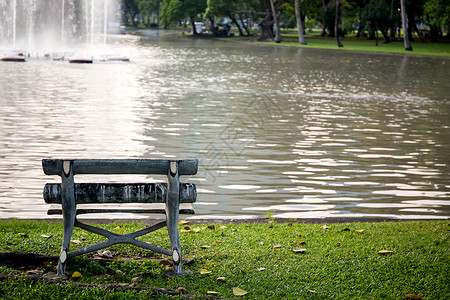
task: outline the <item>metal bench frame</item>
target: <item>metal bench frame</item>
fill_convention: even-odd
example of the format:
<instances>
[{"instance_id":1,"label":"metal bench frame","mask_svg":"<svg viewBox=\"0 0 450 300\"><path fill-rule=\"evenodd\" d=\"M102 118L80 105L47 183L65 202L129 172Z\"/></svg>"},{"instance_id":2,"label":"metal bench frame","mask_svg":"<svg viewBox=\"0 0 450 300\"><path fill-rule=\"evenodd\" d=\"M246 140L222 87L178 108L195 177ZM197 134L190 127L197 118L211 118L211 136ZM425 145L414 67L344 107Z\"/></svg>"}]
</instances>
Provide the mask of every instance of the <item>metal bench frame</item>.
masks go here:
<instances>
[{"instance_id":1,"label":"metal bench frame","mask_svg":"<svg viewBox=\"0 0 450 300\"><path fill-rule=\"evenodd\" d=\"M63 237L57 272L59 276L65 276L65 269L68 258L99 250L120 243L127 243L173 257L174 274L182 274L181 263L182 259L178 228L178 222L180 210L180 191L181 185L179 179L179 175L193 175L197 174L198 160L159 160L137 159L79 159L75 160L45 159L42 162L44 173L48 175L60 175L61 181L59 193L54 184L47 184L44 190L44 198L48 204L52 197L54 203L62 204L62 210L54 210L48 213L63 213ZM167 193L163 193L162 199L158 201L148 200L145 202L165 202L165 210L157 209L151 211L165 213L166 220L157 224L129 234L118 234L93 226L85 224L77 220L77 214L84 213L77 210L77 205L83 199L77 199L76 187L79 185L74 183L74 175L79 174L154 174L167 175ZM70 240L75 226L90 232L107 237L107 241L70 252L69 251ZM136 240L136 238L157 230L166 226L171 244L172 250L167 250L143 241ZM185 201L191 203L196 200L195 184L189 184L190 198ZM118 199L97 201L99 199L88 199L90 203L108 203L122 202ZM139 198L127 199L126 203L140 203L144 201ZM193 210L182 210L181 213L193 213ZM118 212L130 212L126 210L114 210Z\"/></svg>"}]
</instances>

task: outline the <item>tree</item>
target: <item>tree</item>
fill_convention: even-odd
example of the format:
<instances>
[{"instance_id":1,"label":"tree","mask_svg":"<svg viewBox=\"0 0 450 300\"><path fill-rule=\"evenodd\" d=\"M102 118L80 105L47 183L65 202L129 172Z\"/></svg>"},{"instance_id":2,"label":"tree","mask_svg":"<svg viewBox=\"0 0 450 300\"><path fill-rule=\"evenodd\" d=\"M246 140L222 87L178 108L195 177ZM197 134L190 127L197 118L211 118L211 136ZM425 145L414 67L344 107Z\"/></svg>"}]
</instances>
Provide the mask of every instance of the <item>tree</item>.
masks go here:
<instances>
[{"instance_id":1,"label":"tree","mask_svg":"<svg viewBox=\"0 0 450 300\"><path fill-rule=\"evenodd\" d=\"M166 25L175 24L178 22L187 18L189 19L192 26L193 34L197 34L196 28L194 25L197 16L204 13L206 8L206 0L163 0L162 6L162 10L161 19Z\"/></svg>"},{"instance_id":2,"label":"tree","mask_svg":"<svg viewBox=\"0 0 450 300\"><path fill-rule=\"evenodd\" d=\"M340 5L339 0L336 0L336 7L335 24L335 34L336 40L338 47L343 47L343 44L341 43L340 36Z\"/></svg>"},{"instance_id":3,"label":"tree","mask_svg":"<svg viewBox=\"0 0 450 300\"><path fill-rule=\"evenodd\" d=\"M259 15L263 16L262 20L258 22L261 32L259 40L265 40L269 37L275 37L275 42L281 42L281 34L279 31L278 14L277 11L281 6L285 0L282 0L275 2L272 0L266 1L268 0L260 0L261 5ZM277 32L278 33L274 34L273 30L274 26ZM280 35L277 38L276 34ZM276 26L275 23L278 23Z\"/></svg>"},{"instance_id":4,"label":"tree","mask_svg":"<svg viewBox=\"0 0 450 300\"><path fill-rule=\"evenodd\" d=\"M413 50L411 45L409 41L408 34L408 22L407 17L405 4L405 0L400 0L401 12L402 18L402 22L404 41L404 46L406 51L411 51Z\"/></svg>"},{"instance_id":5,"label":"tree","mask_svg":"<svg viewBox=\"0 0 450 300\"><path fill-rule=\"evenodd\" d=\"M250 15L254 13L253 9L258 9L259 7L255 6L255 0L240 1L234 0L207 0L207 6L205 14L205 17L209 19L213 23L215 17L221 18L226 17L230 19L233 24L238 28L240 36L249 35L251 34L248 22L245 21L249 19Z\"/></svg>"},{"instance_id":6,"label":"tree","mask_svg":"<svg viewBox=\"0 0 450 300\"><path fill-rule=\"evenodd\" d=\"M300 10L299 0L295 0L295 9L296 19L298 31L299 39L299 43L303 45L307 45L307 42L303 34L303 30L302 26Z\"/></svg>"},{"instance_id":7,"label":"tree","mask_svg":"<svg viewBox=\"0 0 450 300\"><path fill-rule=\"evenodd\" d=\"M138 9L139 4L139 0L122 0L123 13L122 18L125 24L129 24L129 21L131 21L134 27L138 25L136 21L135 20L136 17L139 13L139 7Z\"/></svg>"},{"instance_id":8,"label":"tree","mask_svg":"<svg viewBox=\"0 0 450 300\"><path fill-rule=\"evenodd\" d=\"M437 42L438 30L443 27L447 26L448 31L447 34L448 39L450 36L450 0L427 0L424 5L424 13L426 17L427 22L430 26L431 34L431 38L432 42Z\"/></svg>"},{"instance_id":9,"label":"tree","mask_svg":"<svg viewBox=\"0 0 450 300\"><path fill-rule=\"evenodd\" d=\"M281 38L280 24L279 23L277 13L274 4L273 0L270 0L271 12L272 10L273 19L275 30L275 41L276 43L280 43L282 39Z\"/></svg>"},{"instance_id":10,"label":"tree","mask_svg":"<svg viewBox=\"0 0 450 300\"><path fill-rule=\"evenodd\" d=\"M370 28L370 38L375 38L378 46L378 30L380 30L383 35L385 42L389 42L390 38L389 37L388 32L390 25L391 20L390 13L390 9L386 1L382 0L370 0L368 4L365 7L362 15L365 20L369 24Z\"/></svg>"},{"instance_id":11,"label":"tree","mask_svg":"<svg viewBox=\"0 0 450 300\"><path fill-rule=\"evenodd\" d=\"M138 7L139 7L139 11L142 17L146 16L149 17L155 14L158 18L159 17L161 5L163 1L164 0L140 0ZM157 21L152 19L152 23L157 23ZM149 23L151 22L146 22Z\"/></svg>"}]
</instances>

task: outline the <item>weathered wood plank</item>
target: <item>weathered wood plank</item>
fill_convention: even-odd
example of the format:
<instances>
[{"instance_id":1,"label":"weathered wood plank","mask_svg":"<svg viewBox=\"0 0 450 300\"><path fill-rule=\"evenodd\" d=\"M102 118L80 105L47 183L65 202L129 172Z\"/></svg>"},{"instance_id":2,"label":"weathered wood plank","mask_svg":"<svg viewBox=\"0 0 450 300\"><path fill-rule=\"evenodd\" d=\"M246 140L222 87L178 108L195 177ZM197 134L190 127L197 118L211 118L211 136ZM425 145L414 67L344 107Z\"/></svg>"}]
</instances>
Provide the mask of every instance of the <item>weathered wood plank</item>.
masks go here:
<instances>
[{"instance_id":1,"label":"weathered wood plank","mask_svg":"<svg viewBox=\"0 0 450 300\"><path fill-rule=\"evenodd\" d=\"M167 183L75 183L74 188L75 200L76 204L99 203L165 203L167 196ZM45 185L43 195L46 203L61 203L61 185L58 183L49 183ZM180 203L192 203L196 201L197 192L195 184L191 183L181 183L179 194Z\"/></svg>"},{"instance_id":2,"label":"weathered wood plank","mask_svg":"<svg viewBox=\"0 0 450 300\"><path fill-rule=\"evenodd\" d=\"M143 214L141 213L154 214L165 214L165 203L145 203L143 204L134 205L126 204L111 204L107 205L89 204L83 204L77 205L77 215L81 214L94 213L136 213ZM180 214L195 214L192 204L188 203L182 203L179 208L180 210ZM52 204L48 211L48 215L62 215L62 210L61 205L57 204Z\"/></svg>"},{"instance_id":3,"label":"weathered wood plank","mask_svg":"<svg viewBox=\"0 0 450 300\"><path fill-rule=\"evenodd\" d=\"M135 159L77 159L73 160L53 159L43 159L42 164L45 175L61 175L63 170L63 161L71 161L73 165L72 167L74 175L79 174L150 174L167 175L170 167L170 160ZM190 160L176 160L179 165L178 167L180 175L196 175L198 168L198 160L194 159Z\"/></svg>"}]
</instances>

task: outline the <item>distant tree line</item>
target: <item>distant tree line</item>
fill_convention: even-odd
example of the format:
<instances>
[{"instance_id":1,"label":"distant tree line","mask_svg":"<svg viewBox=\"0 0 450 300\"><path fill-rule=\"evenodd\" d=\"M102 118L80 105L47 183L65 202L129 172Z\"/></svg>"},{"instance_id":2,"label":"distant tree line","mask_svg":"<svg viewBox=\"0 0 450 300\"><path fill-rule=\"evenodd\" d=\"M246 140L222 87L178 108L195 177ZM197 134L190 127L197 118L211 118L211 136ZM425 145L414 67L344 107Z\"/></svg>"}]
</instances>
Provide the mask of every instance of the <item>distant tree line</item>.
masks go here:
<instances>
[{"instance_id":1,"label":"distant tree line","mask_svg":"<svg viewBox=\"0 0 450 300\"><path fill-rule=\"evenodd\" d=\"M281 41L280 28L284 27L299 28L303 34L315 27L321 28L321 35L336 37L339 45L339 38L351 32L355 32L357 37L365 37L378 40L378 32L386 43L403 38L403 32L407 33L405 39L412 40L414 32L422 40L428 39L435 43L440 38L449 38L450 26L450 0L238 0L122 0L123 20L127 24L136 26L139 21L146 27L157 26L185 25L200 21L207 23L211 32L217 35L225 34L222 28L225 20L235 26L241 36L252 35L257 32L253 29L257 27L260 40L273 39L277 42ZM194 25L192 34L198 34Z\"/></svg>"}]
</instances>

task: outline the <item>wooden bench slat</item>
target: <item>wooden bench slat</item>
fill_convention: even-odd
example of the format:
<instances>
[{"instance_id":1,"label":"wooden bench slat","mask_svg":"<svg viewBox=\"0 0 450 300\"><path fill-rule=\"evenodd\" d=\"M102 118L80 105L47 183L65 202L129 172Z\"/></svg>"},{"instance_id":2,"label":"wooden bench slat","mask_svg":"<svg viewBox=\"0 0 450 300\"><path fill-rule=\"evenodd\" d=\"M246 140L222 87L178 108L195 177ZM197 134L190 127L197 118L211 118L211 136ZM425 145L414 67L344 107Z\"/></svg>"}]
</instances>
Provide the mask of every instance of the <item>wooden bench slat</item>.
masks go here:
<instances>
[{"instance_id":1,"label":"wooden bench slat","mask_svg":"<svg viewBox=\"0 0 450 300\"><path fill-rule=\"evenodd\" d=\"M167 175L170 167L170 160L142 159L77 159L73 160L53 159L43 159L42 164L45 175L61 175L62 173L64 160L73 162L73 171L74 175L79 174L137 174L144 175L148 174ZM179 163L178 169L179 175L196 175L198 168L198 160L194 159L189 160L177 160Z\"/></svg>"},{"instance_id":2,"label":"wooden bench slat","mask_svg":"<svg viewBox=\"0 0 450 300\"><path fill-rule=\"evenodd\" d=\"M165 203L145 203L143 204L138 204L134 205L126 204L111 204L107 205L87 204L83 204L77 205L77 215L81 214L94 213L134 213L161 214L165 213ZM192 204L188 203L184 203L179 205L179 214L195 214ZM62 209L60 204L52 204L48 211L48 215L62 215Z\"/></svg>"},{"instance_id":3,"label":"wooden bench slat","mask_svg":"<svg viewBox=\"0 0 450 300\"><path fill-rule=\"evenodd\" d=\"M166 183L75 183L74 188L75 198L76 204L97 203L165 203L168 189ZM61 185L58 183L49 183L45 185L43 195L46 203L61 203ZM180 203L192 203L196 201L197 192L195 184L191 183L180 183Z\"/></svg>"}]
</instances>

